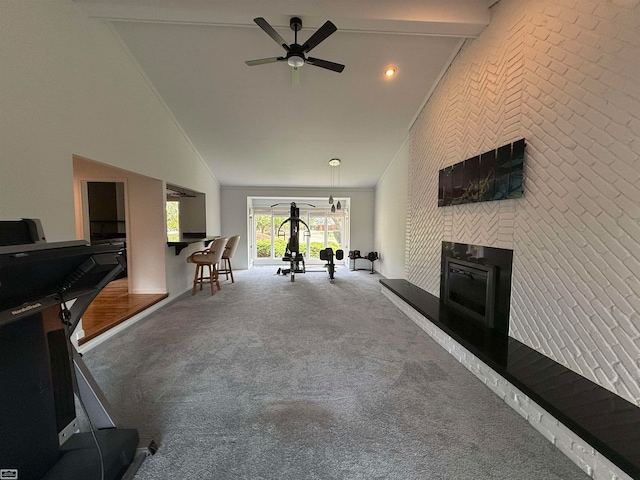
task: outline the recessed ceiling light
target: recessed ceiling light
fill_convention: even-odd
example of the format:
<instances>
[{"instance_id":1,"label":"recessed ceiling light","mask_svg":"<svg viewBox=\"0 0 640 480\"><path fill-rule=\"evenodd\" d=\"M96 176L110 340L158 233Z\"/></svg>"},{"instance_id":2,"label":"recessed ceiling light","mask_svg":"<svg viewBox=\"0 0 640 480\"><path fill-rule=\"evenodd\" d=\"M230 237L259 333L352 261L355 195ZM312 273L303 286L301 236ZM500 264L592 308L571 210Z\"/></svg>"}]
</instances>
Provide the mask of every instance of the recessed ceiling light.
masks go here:
<instances>
[{"instance_id":1,"label":"recessed ceiling light","mask_svg":"<svg viewBox=\"0 0 640 480\"><path fill-rule=\"evenodd\" d=\"M337 158L332 158L334 159L329 160L329 165L333 167L340 165L341 161L341 160Z\"/></svg>"},{"instance_id":2,"label":"recessed ceiling light","mask_svg":"<svg viewBox=\"0 0 640 480\"><path fill-rule=\"evenodd\" d=\"M396 75L397 71L396 67L392 66L387 66L384 71L384 76L388 78L394 77Z\"/></svg>"}]
</instances>

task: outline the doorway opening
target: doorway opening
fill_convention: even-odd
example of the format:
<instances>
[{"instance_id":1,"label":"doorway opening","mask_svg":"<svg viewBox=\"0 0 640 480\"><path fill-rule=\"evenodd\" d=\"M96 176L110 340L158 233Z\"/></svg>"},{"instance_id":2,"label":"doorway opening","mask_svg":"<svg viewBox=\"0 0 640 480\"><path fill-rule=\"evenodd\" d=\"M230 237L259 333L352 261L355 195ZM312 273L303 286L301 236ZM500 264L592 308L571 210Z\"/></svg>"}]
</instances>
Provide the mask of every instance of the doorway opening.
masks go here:
<instances>
[{"instance_id":1,"label":"doorway opening","mask_svg":"<svg viewBox=\"0 0 640 480\"><path fill-rule=\"evenodd\" d=\"M72 339L79 344L83 344L168 296L166 288L165 267L166 226L162 212L164 208L164 186L162 181L79 157L73 156L74 193L76 218L76 237L93 243L108 242L122 242L125 246L127 265L126 272L107 285L85 312L79 326L73 334ZM149 200L156 198L157 202Z\"/></svg>"},{"instance_id":2,"label":"doorway opening","mask_svg":"<svg viewBox=\"0 0 640 480\"><path fill-rule=\"evenodd\" d=\"M90 239L93 244L102 240L121 239L126 238L125 193L125 186L124 182L105 182L89 181L87 184L87 201L89 221L89 227Z\"/></svg>"}]
</instances>

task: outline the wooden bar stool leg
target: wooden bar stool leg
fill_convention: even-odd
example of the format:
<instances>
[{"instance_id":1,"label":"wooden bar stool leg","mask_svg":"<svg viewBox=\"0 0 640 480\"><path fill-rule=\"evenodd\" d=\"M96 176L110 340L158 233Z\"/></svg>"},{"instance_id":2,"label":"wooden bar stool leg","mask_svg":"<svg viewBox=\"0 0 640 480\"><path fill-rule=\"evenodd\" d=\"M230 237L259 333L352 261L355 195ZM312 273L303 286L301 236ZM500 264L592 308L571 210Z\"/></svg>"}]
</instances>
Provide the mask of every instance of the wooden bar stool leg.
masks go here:
<instances>
[{"instance_id":1,"label":"wooden bar stool leg","mask_svg":"<svg viewBox=\"0 0 640 480\"><path fill-rule=\"evenodd\" d=\"M192 296L195 295L198 282L199 270L200 265L196 263L195 274L193 284L192 292Z\"/></svg>"},{"instance_id":2,"label":"wooden bar stool leg","mask_svg":"<svg viewBox=\"0 0 640 480\"><path fill-rule=\"evenodd\" d=\"M209 281L211 289L211 294L213 295L215 294L214 281L214 276L215 266L213 266L213 269L211 264L208 264L209 274Z\"/></svg>"},{"instance_id":3,"label":"wooden bar stool leg","mask_svg":"<svg viewBox=\"0 0 640 480\"><path fill-rule=\"evenodd\" d=\"M217 266L218 265L214 265L214 272L215 282L218 290L220 290L221 289L219 281L219 270Z\"/></svg>"},{"instance_id":4,"label":"wooden bar stool leg","mask_svg":"<svg viewBox=\"0 0 640 480\"><path fill-rule=\"evenodd\" d=\"M231 258L227 259L227 267L229 274L230 272L232 283L234 283L234 279L233 274L231 263Z\"/></svg>"},{"instance_id":5,"label":"wooden bar stool leg","mask_svg":"<svg viewBox=\"0 0 640 480\"><path fill-rule=\"evenodd\" d=\"M223 258L223 271L225 274L225 279L229 280L228 279L229 277L228 262L229 261L227 258Z\"/></svg>"}]
</instances>

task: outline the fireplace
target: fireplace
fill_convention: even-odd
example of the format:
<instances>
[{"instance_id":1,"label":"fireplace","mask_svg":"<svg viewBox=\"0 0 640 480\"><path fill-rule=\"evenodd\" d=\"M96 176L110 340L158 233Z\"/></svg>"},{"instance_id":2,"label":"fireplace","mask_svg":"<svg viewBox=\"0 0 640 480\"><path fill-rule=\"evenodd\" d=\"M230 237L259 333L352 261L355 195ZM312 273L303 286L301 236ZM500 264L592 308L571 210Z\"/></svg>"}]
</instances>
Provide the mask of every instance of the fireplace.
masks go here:
<instances>
[{"instance_id":1,"label":"fireplace","mask_svg":"<svg viewBox=\"0 0 640 480\"><path fill-rule=\"evenodd\" d=\"M445 274L444 303L449 307L457 309L466 315L492 327L494 316L495 294L495 279L496 267L476 264L451 258L445 258Z\"/></svg>"},{"instance_id":2,"label":"fireplace","mask_svg":"<svg viewBox=\"0 0 640 480\"><path fill-rule=\"evenodd\" d=\"M491 247L447 242L443 242L442 248L441 299L443 306L467 320L498 331L508 335L509 325L512 261L513 251Z\"/></svg>"}]
</instances>

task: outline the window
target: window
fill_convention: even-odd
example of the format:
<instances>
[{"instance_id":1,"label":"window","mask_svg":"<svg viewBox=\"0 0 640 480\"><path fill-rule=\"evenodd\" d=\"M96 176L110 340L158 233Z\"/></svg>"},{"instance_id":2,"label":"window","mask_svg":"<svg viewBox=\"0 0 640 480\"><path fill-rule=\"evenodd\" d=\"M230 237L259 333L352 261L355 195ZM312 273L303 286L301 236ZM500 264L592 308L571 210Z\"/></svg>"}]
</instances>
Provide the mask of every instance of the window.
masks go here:
<instances>
[{"instance_id":1,"label":"window","mask_svg":"<svg viewBox=\"0 0 640 480\"><path fill-rule=\"evenodd\" d=\"M285 255L286 245L289 239L289 229L287 228L288 224L284 224L288 217L289 212L275 211L273 213L273 229L275 236L273 255L275 258L280 259Z\"/></svg>"},{"instance_id":2,"label":"window","mask_svg":"<svg viewBox=\"0 0 640 480\"><path fill-rule=\"evenodd\" d=\"M256 258L270 258L272 255L272 248L273 246L272 241L273 237L272 232L272 218L271 214L255 214L255 222L256 254Z\"/></svg>"},{"instance_id":3,"label":"window","mask_svg":"<svg viewBox=\"0 0 640 480\"><path fill-rule=\"evenodd\" d=\"M167 241L174 242L180 241L179 240L180 233L179 230L180 201L167 201L166 204L167 230Z\"/></svg>"},{"instance_id":4,"label":"window","mask_svg":"<svg viewBox=\"0 0 640 480\"><path fill-rule=\"evenodd\" d=\"M305 257L305 262L316 263L324 263L319 258L320 250L330 246L334 251L347 248L347 241L348 214L346 208L338 212L332 214L328 208L317 208L307 207L300 201L300 219L309 227L308 231L304 224L300 224L300 236L299 241L300 253ZM254 238L253 259L255 264L279 264L282 260L290 234L290 222L285 222L289 218L290 210L284 204L276 207L253 207L251 216ZM327 199L321 199L324 204ZM268 201L273 203L274 198Z\"/></svg>"},{"instance_id":5,"label":"window","mask_svg":"<svg viewBox=\"0 0 640 480\"><path fill-rule=\"evenodd\" d=\"M166 197L167 231L167 241L181 241L185 238L206 238L206 203L205 194L173 185L167 184L165 189Z\"/></svg>"},{"instance_id":6,"label":"window","mask_svg":"<svg viewBox=\"0 0 640 480\"><path fill-rule=\"evenodd\" d=\"M319 258L319 251L325 248L326 242L326 216L319 216L315 213L310 218L308 223L311 232L310 237L310 254L311 258Z\"/></svg>"},{"instance_id":7,"label":"window","mask_svg":"<svg viewBox=\"0 0 640 480\"><path fill-rule=\"evenodd\" d=\"M333 248L334 252L339 249L343 248L342 245L342 241L344 234L344 229L345 217L332 214L331 216L327 217L327 239L326 246Z\"/></svg>"}]
</instances>

